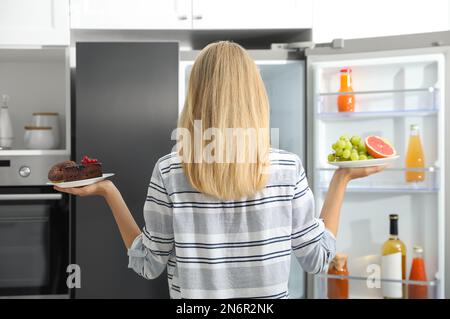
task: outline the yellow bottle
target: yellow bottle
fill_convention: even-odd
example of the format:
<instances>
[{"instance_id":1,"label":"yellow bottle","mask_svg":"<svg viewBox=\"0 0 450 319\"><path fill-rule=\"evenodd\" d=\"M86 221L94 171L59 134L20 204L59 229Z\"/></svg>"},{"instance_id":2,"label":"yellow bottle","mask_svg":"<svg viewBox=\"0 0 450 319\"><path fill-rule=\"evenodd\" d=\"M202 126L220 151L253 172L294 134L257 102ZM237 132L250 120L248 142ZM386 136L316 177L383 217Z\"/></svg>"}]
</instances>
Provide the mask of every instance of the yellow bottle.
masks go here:
<instances>
[{"instance_id":1,"label":"yellow bottle","mask_svg":"<svg viewBox=\"0 0 450 319\"><path fill-rule=\"evenodd\" d=\"M405 174L406 182L419 182L424 181L425 177L423 168L425 162L424 155L420 138L419 129L418 125L415 124L411 125L411 129L408 148L407 151L405 164L406 168L412 168L415 170L406 170Z\"/></svg>"}]
</instances>

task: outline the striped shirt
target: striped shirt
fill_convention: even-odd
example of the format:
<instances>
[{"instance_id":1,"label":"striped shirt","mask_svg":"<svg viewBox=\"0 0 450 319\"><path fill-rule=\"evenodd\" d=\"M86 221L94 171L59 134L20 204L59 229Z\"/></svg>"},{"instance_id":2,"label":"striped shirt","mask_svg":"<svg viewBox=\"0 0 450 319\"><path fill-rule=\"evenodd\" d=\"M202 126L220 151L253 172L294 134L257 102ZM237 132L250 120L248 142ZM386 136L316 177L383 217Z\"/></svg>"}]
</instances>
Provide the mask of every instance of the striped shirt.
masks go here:
<instances>
[{"instance_id":1,"label":"striped shirt","mask_svg":"<svg viewBox=\"0 0 450 319\"><path fill-rule=\"evenodd\" d=\"M295 255L305 272L316 273L323 271L335 254L335 238L324 226L323 221L315 216L313 195L307 181L305 172L298 156L284 151L272 149L270 155L270 168L267 186L250 197L232 201L223 201L196 191L186 178L179 158L175 152L163 157L156 164L149 184L147 197L144 208L145 226L128 251L130 268L146 279L157 278L166 268L171 298L287 298L291 253Z\"/></svg>"}]
</instances>

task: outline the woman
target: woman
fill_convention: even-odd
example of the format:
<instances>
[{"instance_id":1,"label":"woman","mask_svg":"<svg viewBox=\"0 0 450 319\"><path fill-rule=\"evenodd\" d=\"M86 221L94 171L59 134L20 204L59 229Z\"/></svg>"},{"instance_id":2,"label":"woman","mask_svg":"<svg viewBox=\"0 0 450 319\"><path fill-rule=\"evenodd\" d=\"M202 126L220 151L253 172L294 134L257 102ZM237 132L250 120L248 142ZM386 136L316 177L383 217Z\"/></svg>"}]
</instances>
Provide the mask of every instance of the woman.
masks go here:
<instances>
[{"instance_id":1,"label":"woman","mask_svg":"<svg viewBox=\"0 0 450 319\"><path fill-rule=\"evenodd\" d=\"M177 151L160 158L153 171L144 208L145 225L141 231L118 190L110 180L81 188L55 189L79 196L99 195L105 198L113 213L129 255L129 267L147 279L156 278L167 268L171 298L287 298L291 253L293 252L304 270L314 274L323 271L335 254L335 237L337 233L340 211L346 186L350 180L377 172L383 168L338 169L333 176L320 217L315 216L313 195L309 187L301 161L297 155L269 148L269 104L265 89L256 66L243 48L231 42L219 42L208 45L200 54L192 68L185 105L179 121L179 142ZM198 135L204 138L198 142Z\"/></svg>"}]
</instances>

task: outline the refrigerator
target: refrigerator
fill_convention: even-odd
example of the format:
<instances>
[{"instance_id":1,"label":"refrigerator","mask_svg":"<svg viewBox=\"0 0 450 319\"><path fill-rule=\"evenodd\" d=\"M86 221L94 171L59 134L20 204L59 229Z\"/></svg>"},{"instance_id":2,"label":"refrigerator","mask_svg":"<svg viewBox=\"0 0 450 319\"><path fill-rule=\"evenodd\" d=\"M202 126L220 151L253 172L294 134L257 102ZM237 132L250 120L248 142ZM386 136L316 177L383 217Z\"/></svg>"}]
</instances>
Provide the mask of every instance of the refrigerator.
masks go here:
<instances>
[{"instance_id":1,"label":"refrigerator","mask_svg":"<svg viewBox=\"0 0 450 319\"><path fill-rule=\"evenodd\" d=\"M76 63L74 71L75 98L72 105L74 123L72 159L79 162L84 155L97 158L102 162L104 173L114 173L112 180L121 192L123 197L139 226L144 226L143 211L148 185L154 166L159 158L170 152L172 148L171 133L177 126L178 84L178 69L179 51L177 42L126 43L92 42L81 42L76 44ZM72 197L73 213L72 228L72 263L79 264L81 271L81 287L72 289L72 298L169 298L167 276L164 272L157 280L146 280L127 268L128 262L127 252L111 212L104 200L97 197Z\"/></svg>"},{"instance_id":2,"label":"refrigerator","mask_svg":"<svg viewBox=\"0 0 450 319\"><path fill-rule=\"evenodd\" d=\"M448 195L450 157L446 154L450 146L447 108L449 87L447 76L450 72L448 60L450 45L450 32L379 38L335 41L304 50L296 43L272 45L272 49L248 50L260 71L268 93L271 109L271 127L278 129L279 144L274 146L299 154L307 171L307 177L315 196L317 217L320 212L334 168L326 162L332 144L341 134L380 135L392 141L400 157L393 165L377 175L350 182L343 205L336 249L348 257L350 298L382 298L381 287L370 285L372 265L379 265L382 244L389 236L389 214L399 214L399 237L407 246L407 275L410 269L413 244L424 248L428 280L426 284L431 299L448 297L450 279L447 229L450 225L446 212L450 211ZM183 106L190 70L199 51L180 51L177 42L117 42L89 43L77 43L74 89L75 94L72 109L72 158L78 160L85 154L104 161L105 172L115 173L114 178L139 225L143 225L142 211L149 179L156 159L170 152L173 144L169 137ZM128 258L112 216L104 202L96 198L73 198L73 239L72 262L80 265L82 272L82 287L71 292L74 298L168 298L167 279L164 273L156 280L146 281L127 269ZM306 275L293 257L290 272L289 288L291 298L327 298L327 285L329 278L326 274ZM415 184L405 183L405 157L410 124L419 124L425 155L424 182ZM339 69L350 66L353 71L353 86L356 104L354 113L338 113L336 103L339 87ZM390 281L380 278L380 286Z\"/></svg>"},{"instance_id":3,"label":"refrigerator","mask_svg":"<svg viewBox=\"0 0 450 319\"><path fill-rule=\"evenodd\" d=\"M327 156L331 151L331 145L343 134L367 136L372 135L383 136L393 143L400 158L381 173L362 179L351 181L348 186L341 214L341 220L336 243L337 251L348 256L349 277L342 278L349 282L349 298L382 298L382 286L390 283L408 286L408 281L393 282L374 273L379 268L382 245L389 238L389 214L399 214L399 237L407 246L406 271L408 279L414 245L423 246L427 278L426 285L429 298L448 298L450 270L446 272L449 262L447 229L450 224L446 214L450 207L447 190L450 180L447 168L449 164L449 116L446 112L449 88L447 77L449 73L450 32L435 33L353 40L337 40L327 44L317 44L314 48L296 49L297 43L278 44L269 50L248 50L259 69L268 93L271 110L271 128L279 128L279 148L298 154L307 170L307 177L315 196L316 212L318 218L335 167L327 163ZM330 277L326 274L306 275L293 257L291 267L289 285L291 298L327 298L327 284ZM409 138L410 124L419 124L425 156L424 182L408 184L405 180L405 159ZM356 101L355 113L339 113L337 107L337 98L339 94L339 70L344 67L352 67L354 96ZM190 69L199 51L180 51L179 113L183 106Z\"/></svg>"}]
</instances>

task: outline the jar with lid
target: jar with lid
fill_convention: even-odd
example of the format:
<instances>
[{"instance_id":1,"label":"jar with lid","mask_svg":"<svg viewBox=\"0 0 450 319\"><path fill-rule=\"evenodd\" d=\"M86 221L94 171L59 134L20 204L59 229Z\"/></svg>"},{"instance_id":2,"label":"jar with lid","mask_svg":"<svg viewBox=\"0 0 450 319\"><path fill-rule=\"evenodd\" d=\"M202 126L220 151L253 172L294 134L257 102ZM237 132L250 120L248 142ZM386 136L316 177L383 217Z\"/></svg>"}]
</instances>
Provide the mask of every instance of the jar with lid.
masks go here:
<instances>
[{"instance_id":1,"label":"jar with lid","mask_svg":"<svg viewBox=\"0 0 450 319\"><path fill-rule=\"evenodd\" d=\"M330 264L328 270L328 274L329 275L327 282L327 290L329 299L348 299L349 293L349 283L348 279L349 273L347 267L347 256L343 254L338 253L333 259ZM337 276L343 276L342 278L338 278Z\"/></svg>"}]
</instances>

